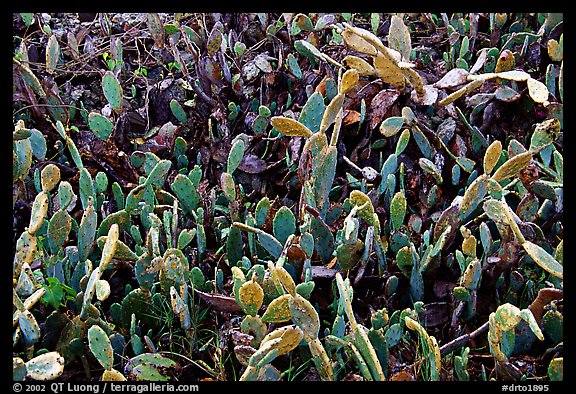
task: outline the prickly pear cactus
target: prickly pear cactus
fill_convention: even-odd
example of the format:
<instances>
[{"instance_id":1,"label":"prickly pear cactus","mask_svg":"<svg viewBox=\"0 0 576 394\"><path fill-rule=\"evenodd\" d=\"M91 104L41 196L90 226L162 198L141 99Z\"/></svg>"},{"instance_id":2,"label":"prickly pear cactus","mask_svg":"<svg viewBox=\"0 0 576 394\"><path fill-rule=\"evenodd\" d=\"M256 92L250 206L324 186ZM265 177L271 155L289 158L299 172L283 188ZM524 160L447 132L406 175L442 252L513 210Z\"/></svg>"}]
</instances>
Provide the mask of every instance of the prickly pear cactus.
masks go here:
<instances>
[{"instance_id":1,"label":"prickly pear cactus","mask_svg":"<svg viewBox=\"0 0 576 394\"><path fill-rule=\"evenodd\" d=\"M113 349L110 341L103 329L96 325L91 327L88 331L88 341L90 350L95 357L105 370L112 370L114 360Z\"/></svg>"},{"instance_id":2,"label":"prickly pear cactus","mask_svg":"<svg viewBox=\"0 0 576 394\"><path fill-rule=\"evenodd\" d=\"M126 376L128 380L145 381L166 381L170 380L170 376L166 374L178 366L178 364L172 360L159 354L148 353L144 353L130 359L126 364L124 368L124 376Z\"/></svg>"},{"instance_id":3,"label":"prickly pear cactus","mask_svg":"<svg viewBox=\"0 0 576 394\"><path fill-rule=\"evenodd\" d=\"M56 379L61 376L64 370L64 364L65 366L64 358L56 351L45 353L30 360L25 363L26 371L26 377L33 380L41 380L43 381Z\"/></svg>"},{"instance_id":4,"label":"prickly pear cactus","mask_svg":"<svg viewBox=\"0 0 576 394\"><path fill-rule=\"evenodd\" d=\"M489 317L489 330L488 335L490 350L497 362L504 363L509 359L502 349L503 337L512 330L523 320L526 322L539 340L545 340L542 332L531 311L527 309L521 310L512 304L506 303L498 307L496 311L491 313Z\"/></svg>"},{"instance_id":5,"label":"prickly pear cactus","mask_svg":"<svg viewBox=\"0 0 576 394\"><path fill-rule=\"evenodd\" d=\"M104 95L106 99L116 113L120 113L122 109L123 103L123 91L119 81L116 77L111 71L107 71L102 79L102 87Z\"/></svg>"}]
</instances>

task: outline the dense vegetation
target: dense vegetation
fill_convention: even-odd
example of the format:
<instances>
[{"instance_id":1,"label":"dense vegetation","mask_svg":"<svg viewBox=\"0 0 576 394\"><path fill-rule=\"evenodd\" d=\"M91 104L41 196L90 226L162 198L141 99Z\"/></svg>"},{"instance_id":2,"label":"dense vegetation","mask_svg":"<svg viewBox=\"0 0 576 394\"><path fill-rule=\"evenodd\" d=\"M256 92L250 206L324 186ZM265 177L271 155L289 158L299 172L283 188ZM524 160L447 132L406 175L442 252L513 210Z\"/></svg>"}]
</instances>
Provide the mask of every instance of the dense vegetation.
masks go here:
<instances>
[{"instance_id":1,"label":"dense vegetation","mask_svg":"<svg viewBox=\"0 0 576 394\"><path fill-rule=\"evenodd\" d=\"M563 16L555 13L397 14L155 14L13 14L13 380L444 380L563 380Z\"/></svg>"}]
</instances>

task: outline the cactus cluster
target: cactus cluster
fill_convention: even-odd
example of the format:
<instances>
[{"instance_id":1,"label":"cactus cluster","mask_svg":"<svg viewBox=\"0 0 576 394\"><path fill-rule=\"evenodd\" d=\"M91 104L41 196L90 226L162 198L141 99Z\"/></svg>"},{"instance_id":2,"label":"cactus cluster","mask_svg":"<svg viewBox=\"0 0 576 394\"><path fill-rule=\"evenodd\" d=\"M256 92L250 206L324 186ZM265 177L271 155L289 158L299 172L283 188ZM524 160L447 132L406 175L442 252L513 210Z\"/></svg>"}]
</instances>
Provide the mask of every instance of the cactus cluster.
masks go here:
<instances>
[{"instance_id":1,"label":"cactus cluster","mask_svg":"<svg viewBox=\"0 0 576 394\"><path fill-rule=\"evenodd\" d=\"M55 380L67 369L81 364L87 379L110 381L180 380L188 374L202 373L215 380L272 381L300 379L299 373L321 380L487 380L486 371L468 367L474 355L489 351L494 360L495 379L525 376L514 364L516 356L544 349L548 380L563 380L563 142L562 105L563 35L556 14L539 14L539 34L524 32L528 18L510 24L506 14L489 14L490 42L481 42L475 13L468 22L461 14L422 14L418 21L410 14L369 14L242 14L231 24L227 14L174 14L173 24L163 14L147 13L142 20L150 33L138 39L149 43L134 71L125 37L112 32L108 15L99 13L100 37L107 46L96 84L103 108L93 108L56 82L68 56L76 62L99 50L89 38L81 56L78 41L89 36L68 34L67 45L44 24L46 64L29 61L26 40L22 39L13 60L15 91L27 105L14 113L13 150L13 204L15 229L13 268L13 380ZM422 25L444 25L450 47L442 56L447 72L433 84L423 71L434 54L413 44L411 34ZM489 131L493 116L514 105L537 115L537 121L505 139ZM536 73L542 47L551 61L542 83ZM45 19L16 14L27 27ZM289 91L276 97L272 88L281 82ZM247 27L240 36L229 27L237 23ZM144 71L153 62L160 62L156 70Z\"/></svg>"}]
</instances>

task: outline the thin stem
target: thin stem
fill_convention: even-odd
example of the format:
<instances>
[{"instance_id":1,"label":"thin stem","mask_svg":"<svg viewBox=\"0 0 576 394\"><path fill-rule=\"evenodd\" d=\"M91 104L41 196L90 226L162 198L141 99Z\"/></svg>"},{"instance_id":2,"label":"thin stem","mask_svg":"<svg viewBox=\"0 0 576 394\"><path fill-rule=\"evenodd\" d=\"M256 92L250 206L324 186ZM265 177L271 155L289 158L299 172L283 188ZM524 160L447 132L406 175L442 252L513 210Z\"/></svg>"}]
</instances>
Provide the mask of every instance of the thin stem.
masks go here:
<instances>
[{"instance_id":1,"label":"thin stem","mask_svg":"<svg viewBox=\"0 0 576 394\"><path fill-rule=\"evenodd\" d=\"M455 351L465 345L470 341L478 336L483 334L488 331L489 325L488 321L471 333L465 334L455 339L440 347L441 356L444 356Z\"/></svg>"}]
</instances>

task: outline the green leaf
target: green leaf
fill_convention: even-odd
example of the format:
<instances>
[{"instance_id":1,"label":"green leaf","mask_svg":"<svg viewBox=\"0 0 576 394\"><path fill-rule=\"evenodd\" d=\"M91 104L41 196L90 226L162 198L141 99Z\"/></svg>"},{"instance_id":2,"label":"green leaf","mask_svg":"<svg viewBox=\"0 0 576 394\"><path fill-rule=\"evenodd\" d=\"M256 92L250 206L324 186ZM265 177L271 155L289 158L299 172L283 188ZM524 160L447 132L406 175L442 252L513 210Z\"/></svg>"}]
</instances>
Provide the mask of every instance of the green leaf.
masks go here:
<instances>
[{"instance_id":1,"label":"green leaf","mask_svg":"<svg viewBox=\"0 0 576 394\"><path fill-rule=\"evenodd\" d=\"M42 286L47 290L42 297L42 300L51 306L55 309L58 309L63 298L65 294L59 281L57 278L48 277L44 279L48 282Z\"/></svg>"}]
</instances>

